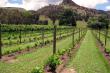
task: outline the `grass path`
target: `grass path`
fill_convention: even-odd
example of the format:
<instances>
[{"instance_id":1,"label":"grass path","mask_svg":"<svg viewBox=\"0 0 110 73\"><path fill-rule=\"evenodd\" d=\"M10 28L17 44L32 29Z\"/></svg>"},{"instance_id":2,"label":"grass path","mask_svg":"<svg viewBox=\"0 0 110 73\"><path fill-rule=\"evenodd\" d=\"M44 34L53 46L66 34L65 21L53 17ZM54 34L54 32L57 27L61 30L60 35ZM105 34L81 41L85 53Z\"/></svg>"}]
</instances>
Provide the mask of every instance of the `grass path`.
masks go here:
<instances>
[{"instance_id":1,"label":"grass path","mask_svg":"<svg viewBox=\"0 0 110 73\"><path fill-rule=\"evenodd\" d=\"M74 68L76 69L77 73L110 73L110 67L105 59L102 55L100 51L99 50L98 48L97 50L95 39L92 34L90 30L89 29L85 37L85 38L82 43L78 51L79 52L77 52L75 57L71 59L67 67Z\"/></svg>"}]
</instances>

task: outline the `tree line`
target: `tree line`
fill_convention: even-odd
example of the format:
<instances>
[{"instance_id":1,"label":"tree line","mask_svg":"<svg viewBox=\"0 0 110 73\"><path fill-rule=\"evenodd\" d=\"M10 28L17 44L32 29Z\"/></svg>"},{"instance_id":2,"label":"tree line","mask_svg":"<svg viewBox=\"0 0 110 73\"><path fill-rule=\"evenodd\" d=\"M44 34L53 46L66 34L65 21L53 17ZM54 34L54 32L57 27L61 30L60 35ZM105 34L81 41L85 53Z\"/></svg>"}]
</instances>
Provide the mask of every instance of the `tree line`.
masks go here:
<instances>
[{"instance_id":1,"label":"tree line","mask_svg":"<svg viewBox=\"0 0 110 73\"><path fill-rule=\"evenodd\" d=\"M0 8L0 20L2 24L34 24L38 23L38 21L39 15L34 12L36 11L28 11L18 8Z\"/></svg>"}]
</instances>

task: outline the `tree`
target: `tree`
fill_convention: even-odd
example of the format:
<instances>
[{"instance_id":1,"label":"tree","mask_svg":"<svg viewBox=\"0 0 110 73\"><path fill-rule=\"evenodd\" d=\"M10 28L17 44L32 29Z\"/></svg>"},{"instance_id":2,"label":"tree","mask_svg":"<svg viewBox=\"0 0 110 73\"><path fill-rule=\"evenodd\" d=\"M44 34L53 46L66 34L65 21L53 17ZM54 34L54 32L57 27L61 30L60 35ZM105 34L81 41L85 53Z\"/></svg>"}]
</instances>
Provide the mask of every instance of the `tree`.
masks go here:
<instances>
[{"instance_id":1,"label":"tree","mask_svg":"<svg viewBox=\"0 0 110 73\"><path fill-rule=\"evenodd\" d=\"M11 8L0 8L0 19L3 24L23 24L21 23L26 24L33 24L38 23L38 20L39 16L36 11L32 11L31 9L31 11L27 11L21 8L15 8L11 7L13 8L9 7Z\"/></svg>"},{"instance_id":2,"label":"tree","mask_svg":"<svg viewBox=\"0 0 110 73\"><path fill-rule=\"evenodd\" d=\"M64 11L60 16L60 21L59 25L60 25L73 26L73 30L72 43L74 47L74 35L75 31L74 33L75 29L74 26L76 26L76 16L75 18L76 15L73 11L69 9L65 9Z\"/></svg>"},{"instance_id":3,"label":"tree","mask_svg":"<svg viewBox=\"0 0 110 73\"><path fill-rule=\"evenodd\" d=\"M68 25L72 26L76 26L76 20L75 15L76 15L73 11L69 9L65 9L64 11L60 16L60 21L59 25L65 25L70 26Z\"/></svg>"}]
</instances>

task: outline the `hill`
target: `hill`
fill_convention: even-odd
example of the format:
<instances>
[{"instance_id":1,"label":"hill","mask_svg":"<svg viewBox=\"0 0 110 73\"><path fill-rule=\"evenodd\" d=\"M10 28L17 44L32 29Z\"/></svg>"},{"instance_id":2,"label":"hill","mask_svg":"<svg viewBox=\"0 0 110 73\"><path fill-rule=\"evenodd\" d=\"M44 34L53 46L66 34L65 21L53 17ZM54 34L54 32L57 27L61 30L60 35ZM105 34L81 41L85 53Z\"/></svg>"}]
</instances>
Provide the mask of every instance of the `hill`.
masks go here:
<instances>
[{"instance_id":1,"label":"hill","mask_svg":"<svg viewBox=\"0 0 110 73\"><path fill-rule=\"evenodd\" d=\"M0 20L2 23L11 24L19 24L17 23L22 24L20 23L30 24L34 23L35 24L39 22L38 19L40 15L45 15L47 17L51 14L49 13L58 14L56 13L61 13L66 9L70 9L77 14L76 19L80 20L84 19L88 19L90 17L97 17L101 15L105 15L106 17L110 18L110 11L107 11L92 9L81 6L77 4L71 0L63 0L62 3L61 3L58 5L52 5L46 6L36 11L33 10L27 11L25 9L21 8L10 7L6 7L0 8Z\"/></svg>"},{"instance_id":2,"label":"hill","mask_svg":"<svg viewBox=\"0 0 110 73\"><path fill-rule=\"evenodd\" d=\"M60 8L62 10L66 8L67 8L71 9L75 12L80 16L84 17L88 16L93 17L93 16L97 17L101 15L104 15L109 16L110 15L109 12L108 12L101 10L92 9L81 6L77 5L76 3L71 0L63 0L63 2L59 5L56 6L57 11L60 12ZM53 5L48 5L50 6L47 6L38 10L37 12L41 14L45 14L43 15L49 14L50 11L54 10L53 7L54 9Z\"/></svg>"},{"instance_id":3,"label":"hill","mask_svg":"<svg viewBox=\"0 0 110 73\"><path fill-rule=\"evenodd\" d=\"M1 7L0 10L0 22L4 24L23 24L21 23L27 24L36 23L38 19L38 14L37 16L36 11L26 11L26 10L22 8L10 7Z\"/></svg>"}]
</instances>

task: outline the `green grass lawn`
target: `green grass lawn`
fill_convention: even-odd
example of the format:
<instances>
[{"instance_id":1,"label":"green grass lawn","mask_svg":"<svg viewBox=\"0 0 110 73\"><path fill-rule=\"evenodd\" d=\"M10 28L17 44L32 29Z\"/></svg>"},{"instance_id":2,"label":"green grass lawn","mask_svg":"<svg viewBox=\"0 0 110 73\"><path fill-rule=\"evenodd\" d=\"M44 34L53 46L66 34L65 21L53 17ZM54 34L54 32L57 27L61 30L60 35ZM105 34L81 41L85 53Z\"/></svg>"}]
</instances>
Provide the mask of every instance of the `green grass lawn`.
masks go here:
<instances>
[{"instance_id":1,"label":"green grass lawn","mask_svg":"<svg viewBox=\"0 0 110 73\"><path fill-rule=\"evenodd\" d=\"M77 53L76 52L76 56L72 58L67 66L67 67L74 68L76 69L77 73L110 73L110 67L105 59L99 50L96 46L96 42L94 41L96 41L92 34L90 30L89 30L86 35L85 38L82 43Z\"/></svg>"},{"instance_id":2,"label":"green grass lawn","mask_svg":"<svg viewBox=\"0 0 110 73\"><path fill-rule=\"evenodd\" d=\"M87 26L87 22L83 21L77 21L77 26L75 27L80 28L86 28Z\"/></svg>"},{"instance_id":3,"label":"green grass lawn","mask_svg":"<svg viewBox=\"0 0 110 73\"><path fill-rule=\"evenodd\" d=\"M0 73L30 73L34 67L35 68L37 66L42 66L48 58L48 57L52 55L52 45L48 46L45 47L41 48L40 48L34 52L32 53L21 55L19 55L15 61L12 62L14 63L8 63L0 62ZM57 43L57 50L60 49L70 48L72 46L71 42L72 44L72 37L71 36L58 42ZM76 40L78 38L78 34L75 35L76 39L75 37Z\"/></svg>"}]
</instances>

